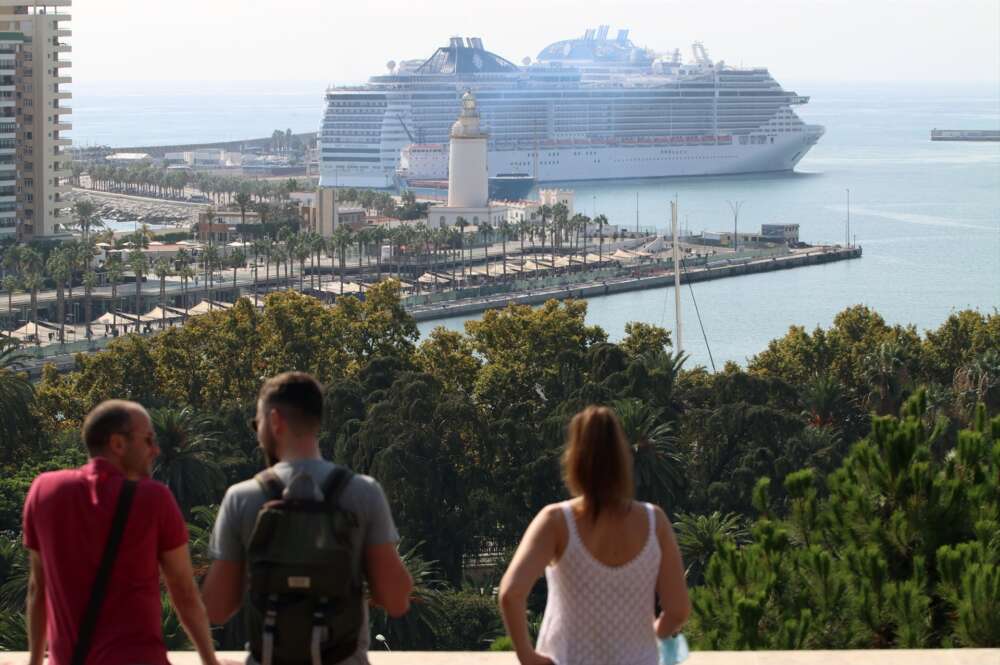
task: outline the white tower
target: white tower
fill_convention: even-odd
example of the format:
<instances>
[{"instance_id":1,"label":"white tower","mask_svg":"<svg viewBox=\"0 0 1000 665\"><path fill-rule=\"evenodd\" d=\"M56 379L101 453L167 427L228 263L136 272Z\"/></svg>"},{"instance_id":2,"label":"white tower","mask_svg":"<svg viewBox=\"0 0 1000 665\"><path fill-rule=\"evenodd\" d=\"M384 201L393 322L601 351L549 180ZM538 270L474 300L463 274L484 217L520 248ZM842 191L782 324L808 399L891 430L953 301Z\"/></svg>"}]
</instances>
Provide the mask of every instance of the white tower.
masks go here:
<instances>
[{"instance_id":1,"label":"white tower","mask_svg":"<svg viewBox=\"0 0 1000 665\"><path fill-rule=\"evenodd\" d=\"M471 91L466 91L462 97L462 112L451 128L450 140L448 208L488 208L487 135L480 128L480 118L475 98Z\"/></svg>"}]
</instances>

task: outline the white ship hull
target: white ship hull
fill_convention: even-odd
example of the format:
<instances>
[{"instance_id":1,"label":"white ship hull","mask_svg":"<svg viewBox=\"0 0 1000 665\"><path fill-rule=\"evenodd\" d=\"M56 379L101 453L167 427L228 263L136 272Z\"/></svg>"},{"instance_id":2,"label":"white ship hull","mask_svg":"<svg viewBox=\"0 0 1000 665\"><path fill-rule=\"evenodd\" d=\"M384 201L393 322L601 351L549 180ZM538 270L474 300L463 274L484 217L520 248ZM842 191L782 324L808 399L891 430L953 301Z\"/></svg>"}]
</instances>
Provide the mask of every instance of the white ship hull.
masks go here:
<instances>
[{"instance_id":1,"label":"white ship hull","mask_svg":"<svg viewBox=\"0 0 1000 665\"><path fill-rule=\"evenodd\" d=\"M727 145L596 145L515 150L493 149L488 154L488 169L490 178L504 173L533 175L537 183L557 182L725 175L787 171L792 170L822 135L822 129L810 127L806 132L761 138L765 143L743 144L735 141ZM440 151L426 151L404 162L404 177L410 180L446 180L448 176L448 153L445 145ZM395 174L374 172L365 175L339 176L339 186L386 188L396 185Z\"/></svg>"}]
</instances>

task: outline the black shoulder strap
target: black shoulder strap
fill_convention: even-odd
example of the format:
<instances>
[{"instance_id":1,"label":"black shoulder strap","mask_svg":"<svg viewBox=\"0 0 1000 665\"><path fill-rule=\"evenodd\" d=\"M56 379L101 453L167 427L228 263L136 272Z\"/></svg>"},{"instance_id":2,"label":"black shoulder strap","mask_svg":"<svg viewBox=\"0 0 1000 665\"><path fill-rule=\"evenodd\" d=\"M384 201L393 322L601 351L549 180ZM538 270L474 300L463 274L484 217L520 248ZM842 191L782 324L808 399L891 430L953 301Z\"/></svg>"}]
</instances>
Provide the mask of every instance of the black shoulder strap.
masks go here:
<instances>
[{"instance_id":1,"label":"black shoulder strap","mask_svg":"<svg viewBox=\"0 0 1000 665\"><path fill-rule=\"evenodd\" d=\"M132 480L125 480L120 493L110 532L95 579L91 588L90 597L81 622L78 637L74 648L71 665L84 665L91 648L92 640L102 606L105 598L110 577L122 538L133 500L137 483Z\"/></svg>"},{"instance_id":2,"label":"black shoulder strap","mask_svg":"<svg viewBox=\"0 0 1000 665\"><path fill-rule=\"evenodd\" d=\"M338 465L327 477L323 484L322 490L325 502L332 507L338 507L340 498L354 474L348 467Z\"/></svg>"},{"instance_id":3,"label":"black shoulder strap","mask_svg":"<svg viewBox=\"0 0 1000 665\"><path fill-rule=\"evenodd\" d=\"M267 496L269 500L281 500L285 487L283 483L274 470L269 468L257 474L255 479Z\"/></svg>"}]
</instances>

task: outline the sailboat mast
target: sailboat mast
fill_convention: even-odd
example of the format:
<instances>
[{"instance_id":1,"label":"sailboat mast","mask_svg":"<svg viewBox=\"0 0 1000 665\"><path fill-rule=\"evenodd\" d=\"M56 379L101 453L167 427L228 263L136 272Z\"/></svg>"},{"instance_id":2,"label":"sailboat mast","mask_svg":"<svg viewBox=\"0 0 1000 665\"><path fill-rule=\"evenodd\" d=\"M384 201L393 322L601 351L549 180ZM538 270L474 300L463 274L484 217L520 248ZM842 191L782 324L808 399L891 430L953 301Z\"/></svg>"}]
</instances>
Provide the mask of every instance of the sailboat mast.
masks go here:
<instances>
[{"instance_id":1,"label":"sailboat mast","mask_svg":"<svg viewBox=\"0 0 1000 665\"><path fill-rule=\"evenodd\" d=\"M681 301L680 276L680 255L678 221L677 210L678 205L676 200L671 202L672 249L674 281L675 303L675 346L677 353L681 353L683 349L682 338Z\"/></svg>"}]
</instances>

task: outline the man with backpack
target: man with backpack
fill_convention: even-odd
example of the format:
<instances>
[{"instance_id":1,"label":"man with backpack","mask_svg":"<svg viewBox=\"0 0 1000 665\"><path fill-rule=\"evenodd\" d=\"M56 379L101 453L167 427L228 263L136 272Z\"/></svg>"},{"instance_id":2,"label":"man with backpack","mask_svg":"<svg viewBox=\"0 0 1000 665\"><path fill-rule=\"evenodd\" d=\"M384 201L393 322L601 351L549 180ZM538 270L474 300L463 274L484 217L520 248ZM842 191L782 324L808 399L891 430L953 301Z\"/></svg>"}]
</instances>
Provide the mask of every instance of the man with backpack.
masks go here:
<instances>
[{"instance_id":1,"label":"man with backpack","mask_svg":"<svg viewBox=\"0 0 1000 665\"><path fill-rule=\"evenodd\" d=\"M240 608L247 590L246 623L251 662L263 665L367 665L369 634L365 581L373 603L384 607L390 616L399 617L408 610L412 580L397 552L398 535L384 494L376 481L322 459L318 439L323 413L322 388L312 376L299 372L287 372L266 381L259 394L254 425L269 468L252 479L229 487L219 511L208 550L213 560L201 592L212 623L225 623Z\"/></svg>"}]
</instances>

